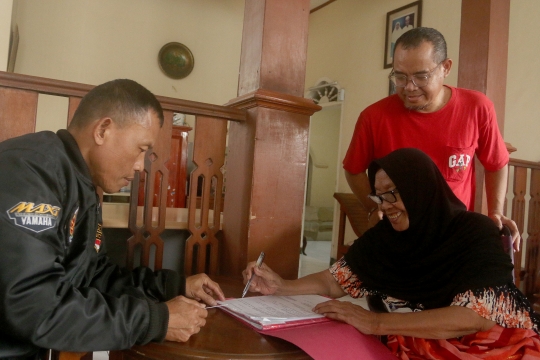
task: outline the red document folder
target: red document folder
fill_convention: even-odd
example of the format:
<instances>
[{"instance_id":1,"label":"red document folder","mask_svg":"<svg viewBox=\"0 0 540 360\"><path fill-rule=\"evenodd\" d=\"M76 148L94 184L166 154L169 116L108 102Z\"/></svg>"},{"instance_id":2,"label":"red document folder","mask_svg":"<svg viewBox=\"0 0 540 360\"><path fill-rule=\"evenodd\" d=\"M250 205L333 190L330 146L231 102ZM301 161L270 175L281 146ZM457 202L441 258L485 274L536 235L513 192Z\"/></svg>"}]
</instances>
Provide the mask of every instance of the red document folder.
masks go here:
<instances>
[{"instance_id":1,"label":"red document folder","mask_svg":"<svg viewBox=\"0 0 540 360\"><path fill-rule=\"evenodd\" d=\"M315 360L329 360L333 359L348 360L396 360L396 356L391 353L388 348L381 343L375 336L363 334L351 325L326 318L299 321L295 323L272 325L272 328L263 330L251 323L223 307L221 309L230 315L243 322L255 330L262 334L280 338L294 344L300 348Z\"/></svg>"},{"instance_id":2,"label":"red document folder","mask_svg":"<svg viewBox=\"0 0 540 360\"><path fill-rule=\"evenodd\" d=\"M280 338L294 344L300 348L315 360L329 360L333 359L348 360L397 360L396 356L374 336L363 334L351 325L333 320L315 324L302 326L297 328L293 327L264 331L258 331L262 334Z\"/></svg>"},{"instance_id":3,"label":"red document folder","mask_svg":"<svg viewBox=\"0 0 540 360\"><path fill-rule=\"evenodd\" d=\"M307 310L312 308L314 302L326 301L326 298L316 298L309 296L301 299L302 305L294 311L287 308L288 303L276 302L270 297L260 297L256 299L241 299L242 304L248 307L243 307L243 311L233 311L225 306L220 308L230 315L243 322L262 334L280 338L294 344L303 350L310 356L315 359L327 360L332 359L349 359L384 360L397 358L376 337L369 335L364 335L351 325L337 321L332 320L314 313L310 314ZM257 320L278 313L289 313L294 314L295 320L285 321L275 324L264 324L247 316L250 312L252 317L254 313L262 315ZM294 308L296 299L291 299ZM300 315L305 317L302 319L296 319ZM251 311L254 307L257 311ZM302 310L306 312L301 314Z\"/></svg>"}]
</instances>

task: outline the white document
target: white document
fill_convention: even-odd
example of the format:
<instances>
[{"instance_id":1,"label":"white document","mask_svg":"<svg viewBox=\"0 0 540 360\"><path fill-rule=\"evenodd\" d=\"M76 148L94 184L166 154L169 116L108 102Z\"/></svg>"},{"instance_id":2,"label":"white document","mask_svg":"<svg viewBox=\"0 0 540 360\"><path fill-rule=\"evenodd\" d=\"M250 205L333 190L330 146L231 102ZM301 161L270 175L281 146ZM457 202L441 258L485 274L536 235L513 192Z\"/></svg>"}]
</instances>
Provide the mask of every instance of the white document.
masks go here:
<instances>
[{"instance_id":1,"label":"white document","mask_svg":"<svg viewBox=\"0 0 540 360\"><path fill-rule=\"evenodd\" d=\"M277 324L283 324L289 322L301 320L323 318L324 316L313 312L312 309L318 304L331 299L317 295L276 296L269 295L267 296L262 296L234 299L223 301L219 301L219 304L223 306L228 310L236 315L260 324L263 326Z\"/></svg>"}]
</instances>

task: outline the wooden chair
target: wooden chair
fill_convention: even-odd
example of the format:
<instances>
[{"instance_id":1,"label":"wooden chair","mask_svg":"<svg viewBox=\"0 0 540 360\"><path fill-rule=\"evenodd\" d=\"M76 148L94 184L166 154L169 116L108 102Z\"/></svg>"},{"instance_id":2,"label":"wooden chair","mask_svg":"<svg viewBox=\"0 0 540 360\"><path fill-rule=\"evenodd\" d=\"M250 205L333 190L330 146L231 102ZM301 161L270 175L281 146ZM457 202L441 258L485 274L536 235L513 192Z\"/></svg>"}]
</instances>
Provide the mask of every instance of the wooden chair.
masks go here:
<instances>
[{"instance_id":1,"label":"wooden chair","mask_svg":"<svg viewBox=\"0 0 540 360\"><path fill-rule=\"evenodd\" d=\"M359 237L369 228L368 213L355 195L351 193L334 193L334 196L340 205L339 228L337 250L337 256L336 260L340 259L348 250L349 245L345 245L344 240L345 235L346 219L348 219L356 236Z\"/></svg>"}]
</instances>

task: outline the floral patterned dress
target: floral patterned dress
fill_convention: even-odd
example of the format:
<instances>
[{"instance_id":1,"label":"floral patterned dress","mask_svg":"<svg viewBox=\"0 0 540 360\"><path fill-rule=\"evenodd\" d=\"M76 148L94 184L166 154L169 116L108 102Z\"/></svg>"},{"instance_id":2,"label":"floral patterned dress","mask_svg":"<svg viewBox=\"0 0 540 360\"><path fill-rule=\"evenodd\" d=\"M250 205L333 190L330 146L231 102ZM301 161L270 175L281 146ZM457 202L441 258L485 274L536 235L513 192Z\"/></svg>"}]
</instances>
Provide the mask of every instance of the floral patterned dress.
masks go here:
<instances>
[{"instance_id":1,"label":"floral patterned dress","mask_svg":"<svg viewBox=\"0 0 540 360\"><path fill-rule=\"evenodd\" d=\"M489 330L451 339L426 339L397 335L389 335L386 344L399 359L488 359L492 360L507 359L540 359L540 335L538 316L532 316L533 311L525 297L517 290L508 286L500 286L495 288L471 290L456 295L450 305L463 306L472 309L481 316L497 323ZM355 299L368 295L379 295L389 311L422 311L424 307L420 304L413 304L362 288L361 282L351 270L343 257L330 268L330 272L345 292Z\"/></svg>"}]
</instances>

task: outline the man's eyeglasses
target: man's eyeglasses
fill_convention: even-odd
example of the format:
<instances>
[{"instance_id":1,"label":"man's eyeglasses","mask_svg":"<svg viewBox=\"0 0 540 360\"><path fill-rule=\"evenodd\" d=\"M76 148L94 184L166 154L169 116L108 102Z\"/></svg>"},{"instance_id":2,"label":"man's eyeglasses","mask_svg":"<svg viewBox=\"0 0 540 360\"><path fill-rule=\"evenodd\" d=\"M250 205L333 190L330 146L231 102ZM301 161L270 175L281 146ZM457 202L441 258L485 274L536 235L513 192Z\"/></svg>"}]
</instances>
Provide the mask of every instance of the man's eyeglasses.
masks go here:
<instances>
[{"instance_id":1,"label":"man's eyeglasses","mask_svg":"<svg viewBox=\"0 0 540 360\"><path fill-rule=\"evenodd\" d=\"M382 205L383 201L387 201L389 203L394 203L398 200L395 194L400 192L396 189L380 194L369 194L368 196L371 200L377 204Z\"/></svg>"},{"instance_id":2,"label":"man's eyeglasses","mask_svg":"<svg viewBox=\"0 0 540 360\"><path fill-rule=\"evenodd\" d=\"M410 81L417 87L424 87L428 85L431 77L432 77L433 73L444 61L444 60L437 64L435 68L426 73L422 74L416 74L412 75ZM408 75L396 75L393 69L388 77L392 81L396 87L406 87L409 81Z\"/></svg>"}]
</instances>

